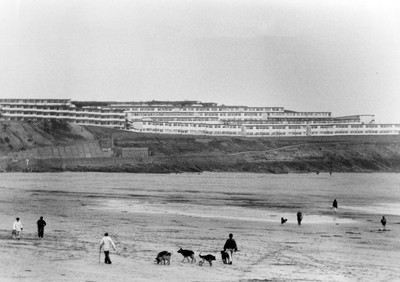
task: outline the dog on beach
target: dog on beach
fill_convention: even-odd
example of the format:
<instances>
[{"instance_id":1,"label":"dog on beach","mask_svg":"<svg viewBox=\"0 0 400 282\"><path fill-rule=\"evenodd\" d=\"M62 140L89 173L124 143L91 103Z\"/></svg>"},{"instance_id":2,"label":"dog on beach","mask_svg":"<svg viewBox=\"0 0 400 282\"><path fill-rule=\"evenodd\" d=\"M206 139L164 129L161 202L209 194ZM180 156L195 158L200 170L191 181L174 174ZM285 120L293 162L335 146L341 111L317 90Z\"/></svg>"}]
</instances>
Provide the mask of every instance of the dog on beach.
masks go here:
<instances>
[{"instance_id":1,"label":"dog on beach","mask_svg":"<svg viewBox=\"0 0 400 282\"><path fill-rule=\"evenodd\" d=\"M199 257L203 260L199 262L200 267L201 266L203 265L205 261L209 262L210 266L212 266L212 261L214 260L215 262L216 258L216 257L210 254L205 255L201 255L201 254L200 252Z\"/></svg>"},{"instance_id":2,"label":"dog on beach","mask_svg":"<svg viewBox=\"0 0 400 282\"><path fill-rule=\"evenodd\" d=\"M157 257L155 259L157 263L158 264L162 264L163 262L164 266L167 262L168 266L170 263L171 253L167 251L163 251L159 253L158 253Z\"/></svg>"},{"instance_id":3,"label":"dog on beach","mask_svg":"<svg viewBox=\"0 0 400 282\"><path fill-rule=\"evenodd\" d=\"M281 224L283 224L287 222L287 219L286 219L282 217L281 220Z\"/></svg>"},{"instance_id":4,"label":"dog on beach","mask_svg":"<svg viewBox=\"0 0 400 282\"><path fill-rule=\"evenodd\" d=\"M196 260L194 256L194 252L191 250L185 250L181 248L177 251L177 252L182 254L184 258L183 258L182 262L186 259L187 259L189 263L189 258L191 258L191 262L196 262Z\"/></svg>"},{"instance_id":5,"label":"dog on beach","mask_svg":"<svg viewBox=\"0 0 400 282\"><path fill-rule=\"evenodd\" d=\"M223 250L222 249L221 254L222 260L224 264L227 264L229 259L229 256L227 252Z\"/></svg>"}]
</instances>

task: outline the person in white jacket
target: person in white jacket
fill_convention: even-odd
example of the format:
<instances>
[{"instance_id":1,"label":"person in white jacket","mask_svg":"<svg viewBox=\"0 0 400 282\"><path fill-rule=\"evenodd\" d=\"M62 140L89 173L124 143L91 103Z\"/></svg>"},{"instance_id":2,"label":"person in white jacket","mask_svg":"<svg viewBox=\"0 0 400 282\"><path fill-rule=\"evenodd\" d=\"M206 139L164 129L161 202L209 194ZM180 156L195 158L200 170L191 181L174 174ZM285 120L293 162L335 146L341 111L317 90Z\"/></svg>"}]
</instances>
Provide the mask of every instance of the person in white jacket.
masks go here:
<instances>
[{"instance_id":1,"label":"person in white jacket","mask_svg":"<svg viewBox=\"0 0 400 282\"><path fill-rule=\"evenodd\" d=\"M103 249L105 256L105 262L106 264L110 264L112 263L109 256L109 252L112 246L115 252L116 248L115 245L111 238L108 235L108 233L105 233L103 238L102 239L100 243L100 251L103 247Z\"/></svg>"},{"instance_id":2,"label":"person in white jacket","mask_svg":"<svg viewBox=\"0 0 400 282\"><path fill-rule=\"evenodd\" d=\"M20 237L20 233L23 229L23 228L22 224L19 218L17 217L15 222L13 224L13 236L14 240L16 237L19 241Z\"/></svg>"}]
</instances>

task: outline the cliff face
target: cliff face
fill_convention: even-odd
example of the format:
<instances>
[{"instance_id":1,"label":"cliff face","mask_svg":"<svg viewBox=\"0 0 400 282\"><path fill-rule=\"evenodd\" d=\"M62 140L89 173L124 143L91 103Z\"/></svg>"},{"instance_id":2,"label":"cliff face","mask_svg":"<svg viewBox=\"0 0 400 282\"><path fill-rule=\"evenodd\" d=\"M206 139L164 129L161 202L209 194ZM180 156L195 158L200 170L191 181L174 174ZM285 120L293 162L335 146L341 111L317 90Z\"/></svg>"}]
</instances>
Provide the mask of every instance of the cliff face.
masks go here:
<instances>
[{"instance_id":1,"label":"cliff face","mask_svg":"<svg viewBox=\"0 0 400 282\"><path fill-rule=\"evenodd\" d=\"M256 172L277 173L331 171L336 172L400 172L400 136L361 136L275 138L210 137L177 135L157 135L133 133L97 127L83 127L76 125L57 122L25 123L4 123L0 124L0 154L5 158L9 153L44 146L55 146L66 145L79 141L88 141L112 138L116 147L147 147L150 151L150 158L140 161L125 159L93 159L88 162L71 161L69 166L57 165L57 160L40 160L38 166L33 171L69 170L82 171L104 171L158 173L214 171ZM9 164L3 170L19 171L24 169L15 160L13 164Z\"/></svg>"}]
</instances>

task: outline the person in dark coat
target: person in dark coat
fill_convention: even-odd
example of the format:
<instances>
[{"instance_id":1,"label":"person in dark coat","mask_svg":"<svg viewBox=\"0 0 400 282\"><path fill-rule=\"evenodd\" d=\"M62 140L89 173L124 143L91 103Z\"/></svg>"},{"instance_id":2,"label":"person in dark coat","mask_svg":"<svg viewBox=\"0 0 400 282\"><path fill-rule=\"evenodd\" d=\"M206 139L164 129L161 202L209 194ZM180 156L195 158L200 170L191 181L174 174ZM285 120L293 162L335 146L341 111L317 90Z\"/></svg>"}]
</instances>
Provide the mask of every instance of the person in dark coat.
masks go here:
<instances>
[{"instance_id":1,"label":"person in dark coat","mask_svg":"<svg viewBox=\"0 0 400 282\"><path fill-rule=\"evenodd\" d=\"M44 233L44 227L46 226L46 222L44 221L42 215L38 221L37 220L38 232L38 237L42 239L43 239Z\"/></svg>"},{"instance_id":2,"label":"person in dark coat","mask_svg":"<svg viewBox=\"0 0 400 282\"><path fill-rule=\"evenodd\" d=\"M336 199L334 199L332 206L335 211L336 211L336 210L338 207L338 203Z\"/></svg>"},{"instance_id":3,"label":"person in dark coat","mask_svg":"<svg viewBox=\"0 0 400 282\"><path fill-rule=\"evenodd\" d=\"M381 221L383 228L383 230L386 231L386 220L384 216L383 215Z\"/></svg>"},{"instance_id":4,"label":"person in dark coat","mask_svg":"<svg viewBox=\"0 0 400 282\"><path fill-rule=\"evenodd\" d=\"M233 234L229 234L229 240L228 238L224 246L224 251L229 251L227 252L229 256L228 259L228 264L232 264L233 252L235 251L236 253L237 249L237 245L236 242L233 238Z\"/></svg>"},{"instance_id":5,"label":"person in dark coat","mask_svg":"<svg viewBox=\"0 0 400 282\"><path fill-rule=\"evenodd\" d=\"M297 214L297 219L298 225L301 225L301 222L303 218L303 215L299 210Z\"/></svg>"}]
</instances>

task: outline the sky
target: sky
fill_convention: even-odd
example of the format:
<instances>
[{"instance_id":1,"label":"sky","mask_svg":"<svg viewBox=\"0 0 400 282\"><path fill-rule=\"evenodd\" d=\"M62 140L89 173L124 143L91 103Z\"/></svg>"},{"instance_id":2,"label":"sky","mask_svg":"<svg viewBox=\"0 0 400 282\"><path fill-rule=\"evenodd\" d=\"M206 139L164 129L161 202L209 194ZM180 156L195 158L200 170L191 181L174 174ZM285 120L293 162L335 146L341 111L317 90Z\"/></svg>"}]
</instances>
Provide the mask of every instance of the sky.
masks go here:
<instances>
[{"instance_id":1,"label":"sky","mask_svg":"<svg viewBox=\"0 0 400 282\"><path fill-rule=\"evenodd\" d=\"M392 0L179 0L0 0L0 98L56 98L83 101L115 101L192 100L229 105L264 106L279 106L296 111L328 111L334 116L358 114L374 114L378 123L400 123L400 1Z\"/></svg>"}]
</instances>

